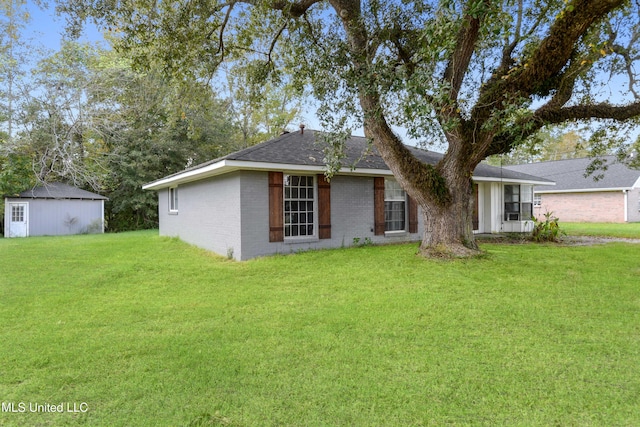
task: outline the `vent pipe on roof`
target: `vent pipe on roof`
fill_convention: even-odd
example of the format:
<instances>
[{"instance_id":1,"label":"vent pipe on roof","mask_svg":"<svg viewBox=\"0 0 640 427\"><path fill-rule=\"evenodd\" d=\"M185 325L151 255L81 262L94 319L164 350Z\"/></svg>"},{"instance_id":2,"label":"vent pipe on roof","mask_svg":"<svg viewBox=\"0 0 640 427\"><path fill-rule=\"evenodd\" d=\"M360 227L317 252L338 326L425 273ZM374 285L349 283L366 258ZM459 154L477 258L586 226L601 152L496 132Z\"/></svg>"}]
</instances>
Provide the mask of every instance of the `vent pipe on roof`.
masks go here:
<instances>
[{"instance_id":1,"label":"vent pipe on roof","mask_svg":"<svg viewBox=\"0 0 640 427\"><path fill-rule=\"evenodd\" d=\"M301 124L299 125L300 129L300 134L304 134L305 125L303 124Z\"/></svg>"}]
</instances>

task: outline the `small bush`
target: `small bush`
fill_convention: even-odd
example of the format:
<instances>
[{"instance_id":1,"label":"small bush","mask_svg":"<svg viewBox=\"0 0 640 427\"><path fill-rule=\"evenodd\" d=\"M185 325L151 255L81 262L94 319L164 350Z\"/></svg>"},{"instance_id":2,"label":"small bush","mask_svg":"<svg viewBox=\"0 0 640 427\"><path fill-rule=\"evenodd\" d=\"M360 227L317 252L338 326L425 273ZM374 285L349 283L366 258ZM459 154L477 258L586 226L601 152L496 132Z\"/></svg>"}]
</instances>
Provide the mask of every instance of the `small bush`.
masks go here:
<instances>
[{"instance_id":1,"label":"small bush","mask_svg":"<svg viewBox=\"0 0 640 427\"><path fill-rule=\"evenodd\" d=\"M567 234L559 227L559 218L552 216L554 212L548 212L544 214L545 220L543 221L533 218L534 223L534 227L532 231L532 239L537 242L555 242L559 241L560 237Z\"/></svg>"},{"instance_id":2,"label":"small bush","mask_svg":"<svg viewBox=\"0 0 640 427\"><path fill-rule=\"evenodd\" d=\"M352 241L353 246L360 247L373 246L373 242L371 238L367 237L363 239L362 239L358 237L354 237Z\"/></svg>"}]
</instances>

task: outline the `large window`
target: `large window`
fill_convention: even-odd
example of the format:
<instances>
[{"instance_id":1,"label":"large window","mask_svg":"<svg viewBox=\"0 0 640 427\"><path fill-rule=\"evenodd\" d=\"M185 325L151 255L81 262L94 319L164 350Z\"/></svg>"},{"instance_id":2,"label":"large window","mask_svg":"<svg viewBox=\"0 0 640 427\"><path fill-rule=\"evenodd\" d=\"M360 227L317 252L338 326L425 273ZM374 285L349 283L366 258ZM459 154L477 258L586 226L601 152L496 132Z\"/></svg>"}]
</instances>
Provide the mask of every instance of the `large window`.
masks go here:
<instances>
[{"instance_id":1,"label":"large window","mask_svg":"<svg viewBox=\"0 0 640 427\"><path fill-rule=\"evenodd\" d=\"M315 236L315 231L314 212L315 204L314 176L306 176L284 175L284 227L285 237Z\"/></svg>"},{"instance_id":2,"label":"large window","mask_svg":"<svg viewBox=\"0 0 640 427\"><path fill-rule=\"evenodd\" d=\"M531 219L533 215L533 187L530 185L504 185L504 219L508 221L517 220L523 221Z\"/></svg>"},{"instance_id":3,"label":"large window","mask_svg":"<svg viewBox=\"0 0 640 427\"><path fill-rule=\"evenodd\" d=\"M177 213L178 211L178 188L176 187L171 187L173 188L169 188L169 211L173 213Z\"/></svg>"},{"instance_id":4,"label":"large window","mask_svg":"<svg viewBox=\"0 0 640 427\"><path fill-rule=\"evenodd\" d=\"M405 192L395 180L385 179L385 194L384 198L385 212L385 231L406 231L406 196Z\"/></svg>"}]
</instances>

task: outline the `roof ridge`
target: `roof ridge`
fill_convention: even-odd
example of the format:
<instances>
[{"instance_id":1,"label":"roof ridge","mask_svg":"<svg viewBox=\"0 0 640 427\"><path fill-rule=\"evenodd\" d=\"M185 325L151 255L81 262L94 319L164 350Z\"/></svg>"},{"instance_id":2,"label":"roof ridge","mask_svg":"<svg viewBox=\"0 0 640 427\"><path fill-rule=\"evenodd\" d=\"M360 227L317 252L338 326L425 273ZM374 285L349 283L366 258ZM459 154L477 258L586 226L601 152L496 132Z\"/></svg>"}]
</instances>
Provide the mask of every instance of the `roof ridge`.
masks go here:
<instances>
[{"instance_id":1,"label":"roof ridge","mask_svg":"<svg viewBox=\"0 0 640 427\"><path fill-rule=\"evenodd\" d=\"M238 151L229 154L218 159L220 160L218 161L227 159L234 160L233 157L237 157L240 153L245 154L249 154L257 150L271 145L284 140L290 137L297 132L287 132L289 133L284 133L275 138L250 146ZM315 132L312 130L306 130L308 131Z\"/></svg>"},{"instance_id":2,"label":"roof ridge","mask_svg":"<svg viewBox=\"0 0 640 427\"><path fill-rule=\"evenodd\" d=\"M540 161L536 161L528 163L521 163L510 165L504 165L503 167L517 166L521 166L539 164L546 164L550 163L561 162L581 160L589 160L599 158L613 158L617 163L621 163L617 161L617 156L608 154L607 155L590 157L589 156L585 157L581 157L564 159L560 159Z\"/></svg>"}]
</instances>

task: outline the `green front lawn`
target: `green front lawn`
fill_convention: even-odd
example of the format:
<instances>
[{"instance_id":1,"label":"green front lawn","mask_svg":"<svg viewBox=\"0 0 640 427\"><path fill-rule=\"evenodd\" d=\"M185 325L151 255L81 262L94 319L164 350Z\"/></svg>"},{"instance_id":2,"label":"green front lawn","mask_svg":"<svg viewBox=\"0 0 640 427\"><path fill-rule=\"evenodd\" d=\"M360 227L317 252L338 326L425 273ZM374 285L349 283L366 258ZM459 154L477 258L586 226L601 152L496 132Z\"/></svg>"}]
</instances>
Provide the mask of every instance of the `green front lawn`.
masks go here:
<instances>
[{"instance_id":1,"label":"green front lawn","mask_svg":"<svg viewBox=\"0 0 640 427\"><path fill-rule=\"evenodd\" d=\"M612 237L625 238L640 239L640 222L632 223L564 223L560 220L560 227L567 232L568 235L596 236L603 237Z\"/></svg>"},{"instance_id":2,"label":"green front lawn","mask_svg":"<svg viewBox=\"0 0 640 427\"><path fill-rule=\"evenodd\" d=\"M622 244L572 247L537 245L482 245L489 255L473 260L450 262L425 261L415 256L415 245L355 248L272 257L239 263L230 261L151 232L108 235L0 240L0 394L3 404L0 425L185 426L308 426L331 425L378 426L389 425L640 426L640 245ZM62 405L78 412L29 412L29 404ZM8 413L9 403L25 405L25 412Z\"/></svg>"}]
</instances>

